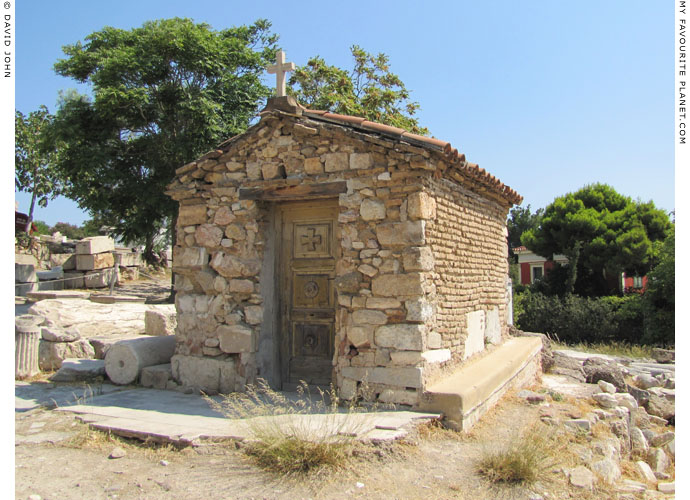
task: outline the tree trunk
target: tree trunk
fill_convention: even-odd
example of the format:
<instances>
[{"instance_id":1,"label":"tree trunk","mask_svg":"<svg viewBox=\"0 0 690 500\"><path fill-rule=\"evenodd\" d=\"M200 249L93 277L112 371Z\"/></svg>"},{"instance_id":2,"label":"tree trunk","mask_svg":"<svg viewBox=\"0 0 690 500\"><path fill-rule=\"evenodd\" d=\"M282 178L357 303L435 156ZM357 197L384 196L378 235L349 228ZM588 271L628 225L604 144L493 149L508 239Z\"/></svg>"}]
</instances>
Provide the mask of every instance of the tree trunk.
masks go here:
<instances>
[{"instance_id":1,"label":"tree trunk","mask_svg":"<svg viewBox=\"0 0 690 500\"><path fill-rule=\"evenodd\" d=\"M565 295L568 296L573 294L575 285L577 278L577 267L582 246L582 242L577 241L572 249L568 253L568 278L567 276Z\"/></svg>"},{"instance_id":2,"label":"tree trunk","mask_svg":"<svg viewBox=\"0 0 690 500\"><path fill-rule=\"evenodd\" d=\"M36 198L35 190L35 186L34 185L34 189L32 192L32 196L28 218L27 224L25 228L25 233L30 234L33 217L34 210Z\"/></svg>"},{"instance_id":3,"label":"tree trunk","mask_svg":"<svg viewBox=\"0 0 690 500\"><path fill-rule=\"evenodd\" d=\"M176 245L177 235L177 229L176 231L178 214L176 213L170 220L170 231L171 247L174 247ZM169 300L173 304L175 301L175 289L174 285L175 279L175 273L171 271L171 290Z\"/></svg>"}]
</instances>

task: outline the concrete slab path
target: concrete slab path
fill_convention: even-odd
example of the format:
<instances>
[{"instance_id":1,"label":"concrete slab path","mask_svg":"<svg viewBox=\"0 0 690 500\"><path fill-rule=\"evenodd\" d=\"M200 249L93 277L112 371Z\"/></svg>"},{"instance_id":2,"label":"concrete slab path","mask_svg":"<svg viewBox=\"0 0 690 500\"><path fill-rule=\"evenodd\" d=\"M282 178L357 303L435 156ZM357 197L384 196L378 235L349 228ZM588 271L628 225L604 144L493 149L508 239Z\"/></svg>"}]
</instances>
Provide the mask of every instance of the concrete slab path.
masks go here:
<instances>
[{"instance_id":1,"label":"concrete slab path","mask_svg":"<svg viewBox=\"0 0 690 500\"><path fill-rule=\"evenodd\" d=\"M257 417L251 420L226 418L202 397L178 392L141 388L121 388L104 384L105 388L99 395L84 388L75 391L75 387L61 386L50 389L46 387L30 387L37 384L18 384L15 390L17 411L41 405L40 401L49 402L55 399L57 403L43 406L57 407L55 411L75 413L79 419L100 430L106 430L122 436L188 445L198 443L204 440L244 440L253 436L253 429L283 427L304 438L326 435L339 434L352 436L363 441L382 441L398 439L406 435L410 427L424 421L441 417L435 413L422 413L407 411L383 411L329 414L317 413L263 417ZM293 400L299 396L295 393L282 393Z\"/></svg>"}]
</instances>

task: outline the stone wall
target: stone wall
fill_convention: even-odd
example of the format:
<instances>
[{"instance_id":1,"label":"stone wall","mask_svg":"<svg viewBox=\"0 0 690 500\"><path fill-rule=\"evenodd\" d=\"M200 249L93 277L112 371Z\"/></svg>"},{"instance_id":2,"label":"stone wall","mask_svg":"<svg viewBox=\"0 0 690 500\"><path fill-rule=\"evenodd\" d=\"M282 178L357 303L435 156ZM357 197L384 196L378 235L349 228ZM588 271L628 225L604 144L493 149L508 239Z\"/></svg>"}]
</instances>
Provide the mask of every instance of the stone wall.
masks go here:
<instances>
[{"instance_id":1,"label":"stone wall","mask_svg":"<svg viewBox=\"0 0 690 500\"><path fill-rule=\"evenodd\" d=\"M455 318L449 308L459 307L463 313L481 309L482 300L497 308L503 326L505 311L497 296L503 293L507 264L505 260L492 270L506 240L497 222L508 210L469 196L469 191L454 191L445 183L428 180L444 157L441 153L331 123L275 112L265 114L259 124L198 160L178 169L178 177L167 192L181 204L172 266L177 274L178 345L173 361L173 375L181 383L208 391L240 390L259 376L275 381L278 339L277 276L268 276L277 251L277 229L273 202L240 199L240 188L274 190L345 181L346 191L338 195L340 252L336 265L336 334L333 381L344 397L350 398L366 385L370 396L385 402L415 404L425 384L424 369L461 359L465 324L451 325ZM458 241L440 233L450 230L486 241L477 249L467 240L462 254L446 257L447 245ZM462 272L470 279L481 278L476 286L454 281L447 286L444 274L466 256L468 260ZM461 218L449 213L455 209L468 213ZM442 266L435 271L435 259Z\"/></svg>"}]
</instances>

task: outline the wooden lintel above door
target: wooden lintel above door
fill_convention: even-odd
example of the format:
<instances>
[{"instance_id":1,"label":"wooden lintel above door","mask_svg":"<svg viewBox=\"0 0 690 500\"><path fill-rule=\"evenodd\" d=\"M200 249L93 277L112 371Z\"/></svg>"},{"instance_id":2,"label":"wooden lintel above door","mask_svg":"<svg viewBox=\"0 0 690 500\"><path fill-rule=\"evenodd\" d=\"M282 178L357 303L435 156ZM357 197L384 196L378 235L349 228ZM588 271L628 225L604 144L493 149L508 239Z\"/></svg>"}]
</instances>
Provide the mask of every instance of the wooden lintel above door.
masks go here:
<instances>
[{"instance_id":1,"label":"wooden lintel above door","mask_svg":"<svg viewBox=\"0 0 690 500\"><path fill-rule=\"evenodd\" d=\"M303 200L334 197L339 194L347 192L347 185L345 181L337 181L317 184L301 184L293 186L272 186L253 188L240 188L239 193L239 200L245 200L279 201L296 200Z\"/></svg>"}]
</instances>

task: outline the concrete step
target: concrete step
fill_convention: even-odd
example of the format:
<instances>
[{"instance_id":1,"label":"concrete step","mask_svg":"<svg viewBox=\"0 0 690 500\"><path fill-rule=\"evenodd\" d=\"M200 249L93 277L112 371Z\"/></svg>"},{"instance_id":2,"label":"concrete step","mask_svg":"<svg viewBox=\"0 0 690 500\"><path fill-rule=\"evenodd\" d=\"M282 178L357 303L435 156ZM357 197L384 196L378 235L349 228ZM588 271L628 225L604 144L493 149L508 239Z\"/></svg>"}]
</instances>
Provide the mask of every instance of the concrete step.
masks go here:
<instances>
[{"instance_id":1,"label":"concrete step","mask_svg":"<svg viewBox=\"0 0 690 500\"><path fill-rule=\"evenodd\" d=\"M540 337L518 337L510 339L485 356L469 362L450 376L428 387L421 399L420 410L442 412L447 425L457 430L467 430L478 421L481 416L498 402L500 398L507 390L530 385L541 371L540 358L542 342Z\"/></svg>"}]
</instances>

